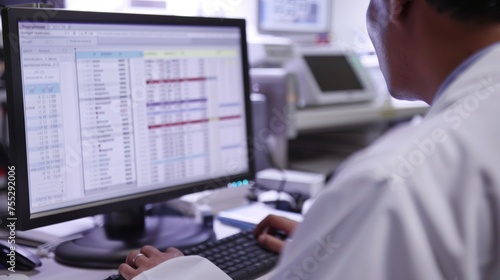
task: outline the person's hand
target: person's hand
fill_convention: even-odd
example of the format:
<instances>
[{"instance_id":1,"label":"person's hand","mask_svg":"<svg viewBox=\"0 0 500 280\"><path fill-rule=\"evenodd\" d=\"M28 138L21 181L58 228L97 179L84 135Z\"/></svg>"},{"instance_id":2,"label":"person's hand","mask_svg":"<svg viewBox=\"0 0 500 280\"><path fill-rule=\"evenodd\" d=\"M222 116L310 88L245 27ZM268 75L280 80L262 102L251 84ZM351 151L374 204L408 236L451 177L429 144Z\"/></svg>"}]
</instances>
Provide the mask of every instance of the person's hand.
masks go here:
<instances>
[{"instance_id":1,"label":"person's hand","mask_svg":"<svg viewBox=\"0 0 500 280\"><path fill-rule=\"evenodd\" d=\"M126 279L129 280L133 278L144 271L154 267L161 263L174 258L178 257L183 256L182 252L175 248L168 248L165 252L161 252L157 249L151 246L144 246L139 250L135 250L128 254L126 259L126 263L121 264L118 269L120 274Z\"/></svg>"},{"instance_id":2,"label":"person's hand","mask_svg":"<svg viewBox=\"0 0 500 280\"><path fill-rule=\"evenodd\" d=\"M277 253L280 253L285 243L281 238L277 237L278 234L285 234L286 237L290 236L295 230L299 223L290 219L283 217L272 215L268 215L264 220L259 223L254 231L254 234L258 241L260 245L267 249Z\"/></svg>"}]
</instances>

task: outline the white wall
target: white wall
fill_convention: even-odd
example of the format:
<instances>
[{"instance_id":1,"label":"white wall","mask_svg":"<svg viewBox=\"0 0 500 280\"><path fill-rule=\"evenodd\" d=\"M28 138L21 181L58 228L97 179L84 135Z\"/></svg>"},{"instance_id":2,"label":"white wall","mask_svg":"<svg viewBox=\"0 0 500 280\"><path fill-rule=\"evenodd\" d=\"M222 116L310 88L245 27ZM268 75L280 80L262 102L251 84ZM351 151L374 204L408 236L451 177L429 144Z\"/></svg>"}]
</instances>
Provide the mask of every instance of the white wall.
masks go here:
<instances>
[{"instance_id":1,"label":"white wall","mask_svg":"<svg viewBox=\"0 0 500 280\"><path fill-rule=\"evenodd\" d=\"M358 51L370 51L373 47L366 30L366 11L370 0L332 0L332 42L337 45Z\"/></svg>"},{"instance_id":2,"label":"white wall","mask_svg":"<svg viewBox=\"0 0 500 280\"><path fill-rule=\"evenodd\" d=\"M187 16L204 16L223 17L227 16L232 17L245 17L246 13L245 8L258 2L254 0L144 0L140 1L128 0L65 0L66 8L76 10L100 11L115 12L131 12L163 14ZM134 5L134 2L157 2L161 8L141 7Z\"/></svg>"},{"instance_id":3,"label":"white wall","mask_svg":"<svg viewBox=\"0 0 500 280\"><path fill-rule=\"evenodd\" d=\"M167 9L151 9L131 8L131 0L66 0L66 6L71 9L84 10L121 11L140 12L151 13L200 16L231 17L246 18L248 26L248 34L252 37L257 35L256 19L257 17L257 4L258 0L165 0ZM332 43L337 46L358 51L372 50L372 46L366 32L365 16L367 7L370 0L332 0L332 20L331 35ZM152 1L163 1L161 0L149 0Z\"/></svg>"}]
</instances>

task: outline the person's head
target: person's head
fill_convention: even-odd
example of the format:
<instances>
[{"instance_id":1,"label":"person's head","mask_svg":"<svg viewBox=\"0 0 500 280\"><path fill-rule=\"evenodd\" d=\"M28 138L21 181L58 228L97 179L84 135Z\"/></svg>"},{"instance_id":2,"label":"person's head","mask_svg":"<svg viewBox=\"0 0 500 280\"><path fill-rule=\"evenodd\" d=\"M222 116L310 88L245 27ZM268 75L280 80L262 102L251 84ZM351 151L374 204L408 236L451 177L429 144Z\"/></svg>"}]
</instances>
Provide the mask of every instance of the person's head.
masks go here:
<instances>
[{"instance_id":1,"label":"person's head","mask_svg":"<svg viewBox=\"0 0 500 280\"><path fill-rule=\"evenodd\" d=\"M430 103L444 79L462 62L470 55L493 42L500 41L500 0L371 0L367 15L369 33L379 58L380 64L390 91L394 97L411 100L416 99L423 100Z\"/></svg>"}]
</instances>

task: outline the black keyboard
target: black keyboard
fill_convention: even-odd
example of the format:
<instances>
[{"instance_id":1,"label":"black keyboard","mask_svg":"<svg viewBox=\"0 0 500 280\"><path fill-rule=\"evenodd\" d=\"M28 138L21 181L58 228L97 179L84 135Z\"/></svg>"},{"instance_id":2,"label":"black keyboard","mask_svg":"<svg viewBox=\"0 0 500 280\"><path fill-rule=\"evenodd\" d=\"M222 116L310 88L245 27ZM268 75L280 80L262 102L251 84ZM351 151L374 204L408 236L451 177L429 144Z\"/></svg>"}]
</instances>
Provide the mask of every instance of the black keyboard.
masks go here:
<instances>
[{"instance_id":1,"label":"black keyboard","mask_svg":"<svg viewBox=\"0 0 500 280\"><path fill-rule=\"evenodd\" d=\"M259 246L252 232L245 231L220 240L205 243L181 250L186 255L199 255L209 260L231 277L234 280L239 280L254 279L264 274L270 270L275 266L278 259L278 255Z\"/></svg>"},{"instance_id":2,"label":"black keyboard","mask_svg":"<svg viewBox=\"0 0 500 280\"><path fill-rule=\"evenodd\" d=\"M199 255L209 260L231 277L234 280L246 280L254 279L264 274L272 269L276 264L278 259L278 255L259 246L252 232L244 231L220 240L209 242L186 248L181 250L186 256L191 255ZM112 275L105 280L119 280L124 279L119 275Z\"/></svg>"}]
</instances>

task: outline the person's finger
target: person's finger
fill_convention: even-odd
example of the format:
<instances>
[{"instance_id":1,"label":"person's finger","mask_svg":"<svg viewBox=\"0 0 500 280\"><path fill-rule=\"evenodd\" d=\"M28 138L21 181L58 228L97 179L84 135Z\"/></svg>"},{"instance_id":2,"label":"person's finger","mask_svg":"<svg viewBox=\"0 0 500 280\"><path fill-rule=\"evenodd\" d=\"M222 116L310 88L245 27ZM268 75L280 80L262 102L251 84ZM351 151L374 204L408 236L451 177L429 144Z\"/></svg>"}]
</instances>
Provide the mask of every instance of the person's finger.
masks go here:
<instances>
[{"instance_id":1,"label":"person's finger","mask_svg":"<svg viewBox=\"0 0 500 280\"><path fill-rule=\"evenodd\" d=\"M274 215L269 215L261 221L256 227L254 231L254 233L257 237L258 236L265 232L275 221L279 219L279 217Z\"/></svg>"},{"instance_id":2,"label":"person's finger","mask_svg":"<svg viewBox=\"0 0 500 280\"><path fill-rule=\"evenodd\" d=\"M132 267L134 267L133 261L134 257L135 257L141 252L138 250L134 250L132 251L128 254L126 258L125 263Z\"/></svg>"},{"instance_id":3,"label":"person's finger","mask_svg":"<svg viewBox=\"0 0 500 280\"><path fill-rule=\"evenodd\" d=\"M263 220L258 224L254 231L254 235L257 237L265 232L269 229L283 231L286 235L290 235L294 231L298 224L296 221L291 220L287 218L274 215L269 215Z\"/></svg>"},{"instance_id":4,"label":"person's finger","mask_svg":"<svg viewBox=\"0 0 500 280\"><path fill-rule=\"evenodd\" d=\"M181 251L176 248L172 247L170 247L165 250L165 253L167 253L171 254L172 259L173 258L177 257L184 256L184 255Z\"/></svg>"},{"instance_id":5,"label":"person's finger","mask_svg":"<svg viewBox=\"0 0 500 280\"><path fill-rule=\"evenodd\" d=\"M136 269L135 269L129 265L124 263L123 263L118 267L118 271L121 276L126 279L129 280L137 276L137 272Z\"/></svg>"},{"instance_id":6,"label":"person's finger","mask_svg":"<svg viewBox=\"0 0 500 280\"><path fill-rule=\"evenodd\" d=\"M132 267L138 268L145 264L145 263L149 262L149 258L144 254L142 253L138 253L132 260Z\"/></svg>"},{"instance_id":7,"label":"person's finger","mask_svg":"<svg viewBox=\"0 0 500 280\"><path fill-rule=\"evenodd\" d=\"M258 243L263 247L271 251L278 253L280 253L283 247L285 242L282 240L268 234L263 234L258 237Z\"/></svg>"},{"instance_id":8,"label":"person's finger","mask_svg":"<svg viewBox=\"0 0 500 280\"><path fill-rule=\"evenodd\" d=\"M127 255L126 262L119 266L119 272L124 278L128 280L133 278L138 275L142 272L147 270L163 262L174 258L183 256L183 253L179 250L175 248L171 247L167 249L164 253L161 252L156 248L148 245L143 247L139 250L135 250L131 252Z\"/></svg>"},{"instance_id":9,"label":"person's finger","mask_svg":"<svg viewBox=\"0 0 500 280\"><path fill-rule=\"evenodd\" d=\"M157 254L160 254L160 251L156 248L152 246L148 245L146 245L140 249L140 252L146 256L147 257L151 257Z\"/></svg>"}]
</instances>

